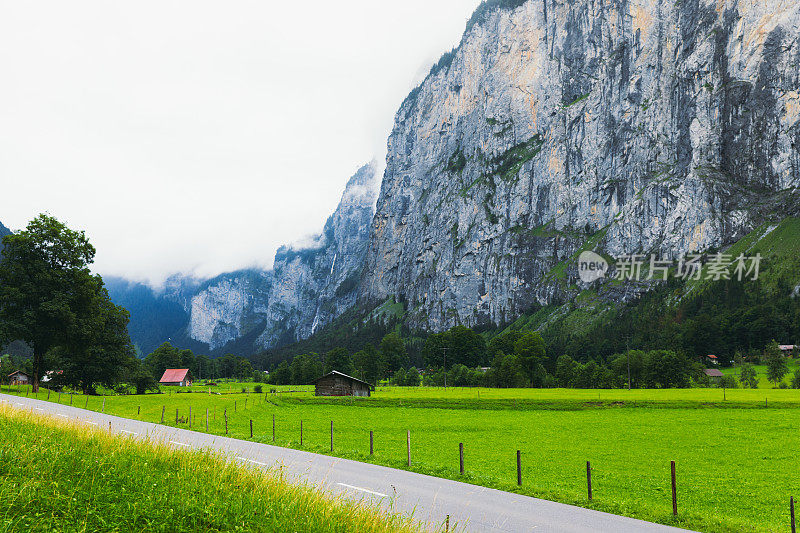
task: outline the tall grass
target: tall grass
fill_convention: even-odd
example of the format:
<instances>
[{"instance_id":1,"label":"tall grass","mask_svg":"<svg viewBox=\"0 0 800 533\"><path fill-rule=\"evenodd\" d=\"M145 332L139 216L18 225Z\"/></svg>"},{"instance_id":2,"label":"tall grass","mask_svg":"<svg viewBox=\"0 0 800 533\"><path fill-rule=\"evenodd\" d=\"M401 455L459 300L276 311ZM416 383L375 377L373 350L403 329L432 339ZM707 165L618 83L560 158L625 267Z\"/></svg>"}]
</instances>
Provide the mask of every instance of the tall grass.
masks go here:
<instances>
[{"instance_id":1,"label":"tall grass","mask_svg":"<svg viewBox=\"0 0 800 533\"><path fill-rule=\"evenodd\" d=\"M266 473L232 463L222 456L206 451L176 451L164 446L111 435L104 432L0 406L0 518L3 531L257 531L381 532L413 531L416 527L407 519L287 482L275 473Z\"/></svg>"}]
</instances>

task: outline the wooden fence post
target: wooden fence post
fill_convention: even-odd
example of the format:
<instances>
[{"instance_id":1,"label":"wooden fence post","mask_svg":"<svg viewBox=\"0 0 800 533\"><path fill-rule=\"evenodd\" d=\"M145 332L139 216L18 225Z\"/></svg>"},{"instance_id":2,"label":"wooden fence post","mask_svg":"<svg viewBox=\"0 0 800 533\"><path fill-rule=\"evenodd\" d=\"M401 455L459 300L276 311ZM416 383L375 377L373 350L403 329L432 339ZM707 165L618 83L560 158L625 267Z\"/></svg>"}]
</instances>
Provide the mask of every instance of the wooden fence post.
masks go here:
<instances>
[{"instance_id":1,"label":"wooden fence post","mask_svg":"<svg viewBox=\"0 0 800 533\"><path fill-rule=\"evenodd\" d=\"M73 393L70 393L70 404L68 405L72 406L73 404Z\"/></svg>"},{"instance_id":2,"label":"wooden fence post","mask_svg":"<svg viewBox=\"0 0 800 533\"><path fill-rule=\"evenodd\" d=\"M407 461L408 467L411 467L411 443L410 430L407 430Z\"/></svg>"},{"instance_id":3,"label":"wooden fence post","mask_svg":"<svg viewBox=\"0 0 800 533\"><path fill-rule=\"evenodd\" d=\"M225 408L224 413L225 429L225 433L227 436L228 432L228 423L227 412L227 408Z\"/></svg>"},{"instance_id":4,"label":"wooden fence post","mask_svg":"<svg viewBox=\"0 0 800 533\"><path fill-rule=\"evenodd\" d=\"M47 401L49 401L50 393L51 392L49 388L47 391Z\"/></svg>"},{"instance_id":5,"label":"wooden fence post","mask_svg":"<svg viewBox=\"0 0 800 533\"><path fill-rule=\"evenodd\" d=\"M587 481L588 501L592 501L592 494L591 471L591 466L589 461L587 461L586 466Z\"/></svg>"},{"instance_id":6,"label":"wooden fence post","mask_svg":"<svg viewBox=\"0 0 800 533\"><path fill-rule=\"evenodd\" d=\"M330 429L330 451L333 452L333 428L334 424L333 420L331 420Z\"/></svg>"},{"instance_id":7,"label":"wooden fence post","mask_svg":"<svg viewBox=\"0 0 800 533\"><path fill-rule=\"evenodd\" d=\"M304 421L300 420L300 445L302 448L303 444L303 422Z\"/></svg>"},{"instance_id":8,"label":"wooden fence post","mask_svg":"<svg viewBox=\"0 0 800 533\"><path fill-rule=\"evenodd\" d=\"M141 408L141 406L137 406L137 416L140 416Z\"/></svg>"},{"instance_id":9,"label":"wooden fence post","mask_svg":"<svg viewBox=\"0 0 800 533\"><path fill-rule=\"evenodd\" d=\"M792 533L796 533L795 517L794 500L793 496L791 497L790 498L790 519L791 531Z\"/></svg>"},{"instance_id":10,"label":"wooden fence post","mask_svg":"<svg viewBox=\"0 0 800 533\"><path fill-rule=\"evenodd\" d=\"M372 429L369 433L370 437L370 455L372 456L374 452L373 443L373 433Z\"/></svg>"},{"instance_id":11,"label":"wooden fence post","mask_svg":"<svg viewBox=\"0 0 800 533\"><path fill-rule=\"evenodd\" d=\"M191 428L192 426L192 409L190 404L189 408L188 423L188 427Z\"/></svg>"},{"instance_id":12,"label":"wooden fence post","mask_svg":"<svg viewBox=\"0 0 800 533\"><path fill-rule=\"evenodd\" d=\"M463 443L459 443L459 453L460 471L460 475L464 475L464 447Z\"/></svg>"},{"instance_id":13,"label":"wooden fence post","mask_svg":"<svg viewBox=\"0 0 800 533\"><path fill-rule=\"evenodd\" d=\"M671 479L672 497L673 515L677 516L678 512L677 503L676 480L676 470L675 461L671 461Z\"/></svg>"},{"instance_id":14,"label":"wooden fence post","mask_svg":"<svg viewBox=\"0 0 800 533\"><path fill-rule=\"evenodd\" d=\"M162 406L161 424L164 424L165 420L164 421L165 415L165 406Z\"/></svg>"},{"instance_id":15,"label":"wooden fence post","mask_svg":"<svg viewBox=\"0 0 800 533\"><path fill-rule=\"evenodd\" d=\"M253 436L253 421L254 420L250 419L250 437L252 440Z\"/></svg>"},{"instance_id":16,"label":"wooden fence post","mask_svg":"<svg viewBox=\"0 0 800 533\"><path fill-rule=\"evenodd\" d=\"M234 412L238 411L237 410L237 402L235 399L234 404Z\"/></svg>"},{"instance_id":17,"label":"wooden fence post","mask_svg":"<svg viewBox=\"0 0 800 533\"><path fill-rule=\"evenodd\" d=\"M176 426L178 424L179 414L179 410L180 409L176 408L176 416L175 418L176 422Z\"/></svg>"},{"instance_id":18,"label":"wooden fence post","mask_svg":"<svg viewBox=\"0 0 800 533\"><path fill-rule=\"evenodd\" d=\"M89 396L87 395L86 394L86 399L84 409L87 409L88 407L88 400Z\"/></svg>"},{"instance_id":19,"label":"wooden fence post","mask_svg":"<svg viewBox=\"0 0 800 533\"><path fill-rule=\"evenodd\" d=\"M272 418L272 440L274 443L276 439L275 422L275 416L273 413Z\"/></svg>"},{"instance_id":20,"label":"wooden fence post","mask_svg":"<svg viewBox=\"0 0 800 533\"><path fill-rule=\"evenodd\" d=\"M206 409L206 429L207 433L209 429L209 411L207 407Z\"/></svg>"},{"instance_id":21,"label":"wooden fence post","mask_svg":"<svg viewBox=\"0 0 800 533\"><path fill-rule=\"evenodd\" d=\"M517 482L518 486L522 486L522 480L521 459L521 451L517 450L516 456L517 468Z\"/></svg>"},{"instance_id":22,"label":"wooden fence post","mask_svg":"<svg viewBox=\"0 0 800 533\"><path fill-rule=\"evenodd\" d=\"M103 398L103 402L101 410L102 413L104 413L105 405L105 398Z\"/></svg>"},{"instance_id":23,"label":"wooden fence post","mask_svg":"<svg viewBox=\"0 0 800 533\"><path fill-rule=\"evenodd\" d=\"M247 403L248 399L246 397L245 399L245 406L244 404L245 411L247 408Z\"/></svg>"}]
</instances>

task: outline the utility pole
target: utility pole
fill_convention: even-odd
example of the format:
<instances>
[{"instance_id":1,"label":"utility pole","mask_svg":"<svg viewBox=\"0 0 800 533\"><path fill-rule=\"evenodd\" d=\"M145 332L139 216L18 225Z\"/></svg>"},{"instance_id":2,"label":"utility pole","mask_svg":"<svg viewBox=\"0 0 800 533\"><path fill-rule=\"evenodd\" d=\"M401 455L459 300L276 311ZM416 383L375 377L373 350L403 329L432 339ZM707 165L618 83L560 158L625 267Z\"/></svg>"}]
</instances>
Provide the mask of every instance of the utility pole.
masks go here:
<instances>
[{"instance_id":1,"label":"utility pole","mask_svg":"<svg viewBox=\"0 0 800 533\"><path fill-rule=\"evenodd\" d=\"M448 349L447 347L442 347L444 362L444 387L446 392L447 386L447 378L446 357L446 353Z\"/></svg>"}]
</instances>

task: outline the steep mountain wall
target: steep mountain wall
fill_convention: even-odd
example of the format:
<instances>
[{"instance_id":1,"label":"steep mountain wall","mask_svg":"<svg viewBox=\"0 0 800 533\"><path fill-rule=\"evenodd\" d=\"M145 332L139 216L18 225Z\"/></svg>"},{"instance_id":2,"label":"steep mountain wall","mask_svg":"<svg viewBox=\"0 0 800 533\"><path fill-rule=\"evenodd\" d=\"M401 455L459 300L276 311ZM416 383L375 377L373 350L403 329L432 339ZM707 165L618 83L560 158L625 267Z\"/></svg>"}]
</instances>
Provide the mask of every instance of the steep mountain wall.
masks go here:
<instances>
[{"instance_id":1,"label":"steep mountain wall","mask_svg":"<svg viewBox=\"0 0 800 533\"><path fill-rule=\"evenodd\" d=\"M374 162L360 168L347 184L338 207L328 220L322 234L316 237L314 246L305 248L281 247L276 254L272 271L246 270L224 274L201 283L181 276L174 276L169 279L164 290L164 297L182 306L190 318L177 342L198 349L205 347L212 353L221 353L235 346L238 351L253 352L303 339L341 314L355 303L367 248L377 193L376 180L376 166Z\"/></svg>"},{"instance_id":2,"label":"steep mountain wall","mask_svg":"<svg viewBox=\"0 0 800 533\"><path fill-rule=\"evenodd\" d=\"M735 240L766 218L798 213L800 177L800 42L800 0L566 1L532 0L525 2L491 2L482 6L470 22L459 47L445 56L399 108L388 144L387 164L374 219L359 297L366 305L394 296L408 303L411 324L435 331L458 322L470 325L511 320L531 305L574 295L582 288L570 259L582 249L596 249L613 255L653 251L673 258L686 251L715 248Z\"/></svg>"}]
</instances>

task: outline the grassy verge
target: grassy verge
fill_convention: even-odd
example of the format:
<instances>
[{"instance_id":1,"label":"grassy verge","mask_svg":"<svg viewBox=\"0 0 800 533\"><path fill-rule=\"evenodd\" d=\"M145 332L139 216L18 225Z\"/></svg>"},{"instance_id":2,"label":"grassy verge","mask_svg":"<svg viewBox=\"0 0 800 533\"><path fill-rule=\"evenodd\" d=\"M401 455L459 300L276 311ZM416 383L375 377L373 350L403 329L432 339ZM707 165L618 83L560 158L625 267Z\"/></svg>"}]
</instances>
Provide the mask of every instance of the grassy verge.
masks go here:
<instances>
[{"instance_id":1,"label":"grassy verge","mask_svg":"<svg viewBox=\"0 0 800 533\"><path fill-rule=\"evenodd\" d=\"M318 493L309 488L288 484L275 475L241 467L209 452L179 451L115 436L0 406L0 517L4 531L298 531L342 532L347 531L389 532L414 530L408 520Z\"/></svg>"},{"instance_id":2,"label":"grassy verge","mask_svg":"<svg viewBox=\"0 0 800 533\"><path fill-rule=\"evenodd\" d=\"M192 410L192 429L205 431L206 408L209 414L209 434L225 434L224 413L228 414L228 436L251 440L249 421L253 419L254 441L272 444L272 421L275 416L275 444L330 455L330 423L334 423L334 455L409 470L406 461L406 430L411 430L413 471L703 531L781 531L786 528L788 496L800 494L800 483L795 476L796 450L800 445L800 391L769 389L581 390L380 388L369 398L314 398L310 392L287 394L184 394L106 397L74 397L73 405L100 411L105 400L105 413L159 423L164 408L166 425L189 428L189 406ZM677 461L679 517L671 516L669 461ZM585 461L592 461L594 501L586 500ZM522 452L523 486L516 486L516 449ZM465 446L465 476L459 474L458 443ZM369 431L374 431L375 455L369 455ZM302 447L299 432L301 419L304 431ZM61 404L70 402L62 394ZM50 401L60 401L54 393Z\"/></svg>"}]
</instances>

